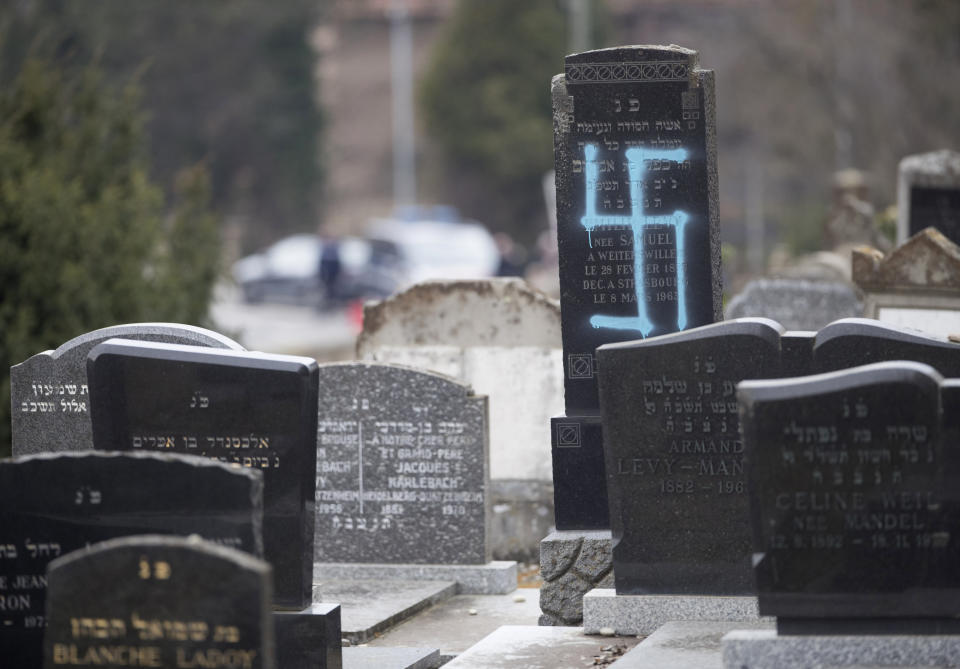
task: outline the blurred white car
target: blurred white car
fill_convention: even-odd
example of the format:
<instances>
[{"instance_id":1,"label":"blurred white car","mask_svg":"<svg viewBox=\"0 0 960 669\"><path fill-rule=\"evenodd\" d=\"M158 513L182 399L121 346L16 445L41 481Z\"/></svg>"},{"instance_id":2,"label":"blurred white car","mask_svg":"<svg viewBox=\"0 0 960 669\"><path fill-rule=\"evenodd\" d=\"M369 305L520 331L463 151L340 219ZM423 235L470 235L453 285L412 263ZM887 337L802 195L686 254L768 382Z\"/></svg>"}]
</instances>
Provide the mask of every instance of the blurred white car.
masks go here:
<instances>
[{"instance_id":1,"label":"blurred white car","mask_svg":"<svg viewBox=\"0 0 960 669\"><path fill-rule=\"evenodd\" d=\"M280 240L262 252L242 258L232 265L232 276L242 289L244 298L247 302L278 301L301 303L316 303L320 298L322 290L317 276L324 242L316 234L297 234Z\"/></svg>"},{"instance_id":2,"label":"blurred white car","mask_svg":"<svg viewBox=\"0 0 960 669\"><path fill-rule=\"evenodd\" d=\"M403 265L403 283L407 285L428 279L456 279L485 278L495 275L500 263L500 255L493 237L483 225L473 222L446 222L425 220L409 221L394 219L374 219L368 229L368 238L391 242L398 249Z\"/></svg>"}]
</instances>

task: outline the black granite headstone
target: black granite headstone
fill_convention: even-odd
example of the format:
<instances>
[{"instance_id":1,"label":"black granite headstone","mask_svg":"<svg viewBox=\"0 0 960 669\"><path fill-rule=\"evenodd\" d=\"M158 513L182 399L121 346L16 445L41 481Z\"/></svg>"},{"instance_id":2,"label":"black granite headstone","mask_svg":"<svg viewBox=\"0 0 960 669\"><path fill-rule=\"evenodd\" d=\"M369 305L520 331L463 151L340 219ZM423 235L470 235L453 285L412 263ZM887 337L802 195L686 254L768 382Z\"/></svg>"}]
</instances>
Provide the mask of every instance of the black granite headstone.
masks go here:
<instances>
[{"instance_id":1,"label":"black granite headstone","mask_svg":"<svg viewBox=\"0 0 960 669\"><path fill-rule=\"evenodd\" d=\"M945 377L960 377L960 346L956 343L918 331L901 328L870 319L852 318L834 322L817 333L812 353L813 360L806 373L818 373L843 369L878 362L897 360L909 360L928 364Z\"/></svg>"},{"instance_id":2,"label":"black granite headstone","mask_svg":"<svg viewBox=\"0 0 960 669\"><path fill-rule=\"evenodd\" d=\"M957 633L960 628L960 490L957 477L960 471L955 428L959 407L956 381L945 386L941 376L929 366L901 360L797 379L743 382L738 393L741 408L760 614L777 616L780 634ZM950 416L948 430L941 429L941 416Z\"/></svg>"},{"instance_id":3,"label":"black granite headstone","mask_svg":"<svg viewBox=\"0 0 960 669\"><path fill-rule=\"evenodd\" d=\"M320 562L482 564L490 561L489 533L487 397L473 395L469 387L441 375L388 364L347 363L320 366L320 397L318 424L316 560Z\"/></svg>"},{"instance_id":4,"label":"black granite headstone","mask_svg":"<svg viewBox=\"0 0 960 669\"><path fill-rule=\"evenodd\" d=\"M960 345L865 319L845 319L831 324L818 332L784 332L775 322L763 319L739 319L641 341L607 345L599 348L604 445L612 530L615 543L613 559L617 591L623 594L656 593L728 594L751 591L750 538L746 517L746 494L734 388L742 380L801 376L887 360L909 359L929 364L944 375L960 376Z\"/></svg>"},{"instance_id":5,"label":"black granite headstone","mask_svg":"<svg viewBox=\"0 0 960 669\"><path fill-rule=\"evenodd\" d=\"M618 594L748 594L753 586L749 558L749 532L735 389L743 378L769 378L779 372L781 331L775 322L758 319L742 319L636 342L605 345L598 350L601 372L600 396L603 409L606 468L613 540L614 575Z\"/></svg>"},{"instance_id":6,"label":"black granite headstone","mask_svg":"<svg viewBox=\"0 0 960 669\"><path fill-rule=\"evenodd\" d=\"M86 361L88 353L94 346L111 338L121 337L127 339L183 344L237 350L244 350L239 344L213 331L186 325L167 323L136 323L114 326L89 332L68 341L55 350L39 353L10 368L12 451L15 456L43 452L88 450L93 448L90 419Z\"/></svg>"},{"instance_id":7,"label":"black granite headstone","mask_svg":"<svg viewBox=\"0 0 960 669\"><path fill-rule=\"evenodd\" d=\"M55 560L50 566L47 604L49 615L45 641L45 669L67 666L154 667L185 669L215 668L228 669L276 669L272 620L269 613L271 568L267 563L244 553L195 538L140 536L102 542Z\"/></svg>"},{"instance_id":8,"label":"black granite headstone","mask_svg":"<svg viewBox=\"0 0 960 669\"><path fill-rule=\"evenodd\" d=\"M87 453L42 454L0 461L0 657L21 669L41 667L46 571L49 561L87 545L112 538L140 534L197 534L213 542L262 556L262 474L195 457L167 454Z\"/></svg>"},{"instance_id":9,"label":"black granite headstone","mask_svg":"<svg viewBox=\"0 0 960 669\"><path fill-rule=\"evenodd\" d=\"M274 624L277 654L277 665L279 669L343 669L342 648L341 611L340 604L324 603L315 603L303 611L274 611Z\"/></svg>"},{"instance_id":10,"label":"black granite headstone","mask_svg":"<svg viewBox=\"0 0 960 669\"><path fill-rule=\"evenodd\" d=\"M595 349L605 343L636 339L692 328L721 319L721 282L718 216L713 72L697 68L697 52L674 46L628 46L567 55L564 73L553 78L554 140L565 401L565 415L552 419L552 451L555 493L555 523L558 530L603 529L610 525L603 485L602 433L596 421L599 411Z\"/></svg>"},{"instance_id":11,"label":"black granite headstone","mask_svg":"<svg viewBox=\"0 0 960 669\"><path fill-rule=\"evenodd\" d=\"M909 236L911 237L928 227L935 227L949 239L957 243L960 238L960 188L942 188L913 186L910 193L909 206Z\"/></svg>"},{"instance_id":12,"label":"black granite headstone","mask_svg":"<svg viewBox=\"0 0 960 669\"><path fill-rule=\"evenodd\" d=\"M177 345L111 340L91 350L88 366L95 448L107 450L176 452L202 456L261 470L264 477L264 556L274 567L276 606L300 610L311 603L315 491L317 396L317 369L315 361L299 357L216 350Z\"/></svg>"},{"instance_id":13,"label":"black granite headstone","mask_svg":"<svg viewBox=\"0 0 960 669\"><path fill-rule=\"evenodd\" d=\"M555 525L557 530L590 530L609 527L609 515L604 457L602 424L599 416L561 416L551 418L552 457L554 492Z\"/></svg>"},{"instance_id":14,"label":"black granite headstone","mask_svg":"<svg viewBox=\"0 0 960 669\"><path fill-rule=\"evenodd\" d=\"M698 69L698 52L674 46L629 46L567 55L564 74L553 79L556 182L566 414L595 413L598 409L594 350L601 344L657 335L695 327L721 319L721 288L716 169L713 71Z\"/></svg>"}]
</instances>

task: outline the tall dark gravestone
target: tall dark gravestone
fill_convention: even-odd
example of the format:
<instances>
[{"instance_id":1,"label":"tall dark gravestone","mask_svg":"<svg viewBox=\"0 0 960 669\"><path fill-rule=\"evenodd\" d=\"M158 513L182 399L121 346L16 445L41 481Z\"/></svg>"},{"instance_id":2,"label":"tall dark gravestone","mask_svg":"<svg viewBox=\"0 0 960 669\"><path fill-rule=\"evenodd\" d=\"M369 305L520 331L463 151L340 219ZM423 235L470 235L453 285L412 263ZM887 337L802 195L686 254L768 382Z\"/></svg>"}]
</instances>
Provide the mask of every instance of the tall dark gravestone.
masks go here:
<instances>
[{"instance_id":1,"label":"tall dark gravestone","mask_svg":"<svg viewBox=\"0 0 960 669\"><path fill-rule=\"evenodd\" d=\"M610 526L597 381L596 347L607 343L640 339L704 325L721 319L722 285L717 186L714 72L698 68L698 52L675 46L628 46L567 55L563 74L553 77L552 87L565 415L551 419L552 455L556 531L541 542L541 572L548 575L541 593L542 624L579 625L582 593L610 579L610 560L603 547ZM592 556L590 568L579 566L586 547Z\"/></svg>"},{"instance_id":2,"label":"tall dark gravestone","mask_svg":"<svg viewBox=\"0 0 960 669\"><path fill-rule=\"evenodd\" d=\"M605 345L598 350L601 371L600 394L603 410L608 491L610 498L615 583L618 594L680 594L747 595L752 591L747 504L735 388L743 378L767 378L779 374L781 329L773 320L742 319L636 342Z\"/></svg>"},{"instance_id":3,"label":"tall dark gravestone","mask_svg":"<svg viewBox=\"0 0 960 669\"><path fill-rule=\"evenodd\" d=\"M960 488L957 483L960 467L956 427L959 410L956 380L945 382L933 368L918 363L899 361L791 380L747 381L739 387L760 613L777 616L779 634L956 634L960 628Z\"/></svg>"},{"instance_id":4,"label":"tall dark gravestone","mask_svg":"<svg viewBox=\"0 0 960 669\"><path fill-rule=\"evenodd\" d=\"M604 343L638 339L699 326L722 319L713 72L697 68L697 52L678 47L632 46L593 51L567 56L564 74L555 77L552 84L566 415L552 420L556 523L558 529L598 529L608 527L603 471L595 349Z\"/></svg>"},{"instance_id":5,"label":"tall dark gravestone","mask_svg":"<svg viewBox=\"0 0 960 669\"><path fill-rule=\"evenodd\" d=\"M248 669L276 669L272 621L270 617L271 567L265 562L243 553L194 538L138 536L99 543L56 560L50 566L47 604L49 617L45 641L45 669L67 666L154 667Z\"/></svg>"},{"instance_id":6,"label":"tall dark gravestone","mask_svg":"<svg viewBox=\"0 0 960 669\"><path fill-rule=\"evenodd\" d=\"M43 452L88 450L93 448L90 420L89 395L85 360L90 350L98 344L114 337L145 341L161 342L238 350L244 350L239 344L213 331L186 325L167 323L134 323L104 328L81 335L59 346L56 350L39 353L10 368L11 389L12 451L15 456Z\"/></svg>"},{"instance_id":7,"label":"tall dark gravestone","mask_svg":"<svg viewBox=\"0 0 960 669\"><path fill-rule=\"evenodd\" d=\"M346 363L320 366L320 402L318 424L316 561L321 562L440 564L482 564L489 561L489 501L486 494L489 482L487 398L474 396L470 388L441 375L387 364Z\"/></svg>"},{"instance_id":8,"label":"tall dark gravestone","mask_svg":"<svg viewBox=\"0 0 960 669\"><path fill-rule=\"evenodd\" d=\"M196 534L216 543L262 557L262 476L257 472L199 458L169 454L87 452L75 453L41 454L0 461L0 657L21 669L39 668L42 663L47 566L52 560L96 542L134 534Z\"/></svg>"},{"instance_id":9,"label":"tall dark gravestone","mask_svg":"<svg viewBox=\"0 0 960 669\"><path fill-rule=\"evenodd\" d=\"M261 470L264 480L264 556L274 567L276 606L299 610L311 604L315 494L317 397L317 364L309 358L207 349L185 346L111 339L91 350L88 363L94 442L97 449L109 450L181 453L211 458Z\"/></svg>"}]
</instances>

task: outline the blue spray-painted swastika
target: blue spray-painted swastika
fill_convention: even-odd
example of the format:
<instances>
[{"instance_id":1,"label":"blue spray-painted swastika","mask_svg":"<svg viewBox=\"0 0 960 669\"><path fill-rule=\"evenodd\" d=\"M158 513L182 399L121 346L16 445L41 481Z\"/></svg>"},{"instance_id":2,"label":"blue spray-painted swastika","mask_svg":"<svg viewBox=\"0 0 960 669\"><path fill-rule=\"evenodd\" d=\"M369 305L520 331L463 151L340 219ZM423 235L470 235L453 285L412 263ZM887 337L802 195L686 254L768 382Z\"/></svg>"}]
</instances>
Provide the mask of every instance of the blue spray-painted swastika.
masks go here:
<instances>
[{"instance_id":1,"label":"blue spray-painted swastika","mask_svg":"<svg viewBox=\"0 0 960 669\"><path fill-rule=\"evenodd\" d=\"M688 321L685 294L686 276L684 248L685 226L690 217L684 211L674 211L671 215L647 216L643 214L643 177L646 170L645 161L656 160L682 161L688 159L686 149L654 150L639 148L630 148L625 153L628 165L631 212L630 216L604 215L598 214L596 206L599 167L597 159L598 150L596 145L585 145L586 211L580 222L588 233L588 239L592 249L592 231L607 226L628 226L633 230L634 243L634 287L638 312L636 316L615 316L596 314L589 319L594 328L606 328L638 331L646 338L655 326L649 319L645 292L643 264L644 258L644 227L652 225L667 225L675 227L676 249L677 315L676 328L683 331Z\"/></svg>"}]
</instances>

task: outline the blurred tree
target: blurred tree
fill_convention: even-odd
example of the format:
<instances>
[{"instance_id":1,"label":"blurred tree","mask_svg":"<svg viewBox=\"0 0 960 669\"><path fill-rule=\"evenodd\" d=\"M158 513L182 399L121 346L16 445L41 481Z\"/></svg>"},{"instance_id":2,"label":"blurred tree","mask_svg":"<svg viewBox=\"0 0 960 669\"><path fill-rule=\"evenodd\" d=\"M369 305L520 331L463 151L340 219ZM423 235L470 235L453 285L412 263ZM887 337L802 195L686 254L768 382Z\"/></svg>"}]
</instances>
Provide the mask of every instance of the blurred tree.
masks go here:
<instances>
[{"instance_id":1,"label":"blurred tree","mask_svg":"<svg viewBox=\"0 0 960 669\"><path fill-rule=\"evenodd\" d=\"M461 0L434 52L421 86L419 100L424 122L439 151L438 159L426 161L435 171L425 173L425 180L470 216L478 218L494 230L506 231L525 243L531 243L546 222L541 178L553 166L550 79L562 70L566 39L565 19L557 0L531 0L521 3L510 0Z\"/></svg>"},{"instance_id":2,"label":"blurred tree","mask_svg":"<svg viewBox=\"0 0 960 669\"><path fill-rule=\"evenodd\" d=\"M322 124L316 101L315 75L316 56L307 40L323 3L302 0L268 3L251 0L192 2L106 0L89 4L64 0L20 0L0 6L0 55L5 66L0 69L0 83L9 82L32 47L61 59L96 60L110 83L124 82L139 71L150 142L151 174L171 195L181 166L204 161L210 172L210 195L217 212L242 224L242 245L247 251L294 230L315 230L318 223L318 194L322 173L318 161L317 140Z\"/></svg>"},{"instance_id":3,"label":"blurred tree","mask_svg":"<svg viewBox=\"0 0 960 669\"><path fill-rule=\"evenodd\" d=\"M197 167L184 175L177 211L165 222L163 191L148 179L139 90L132 84L120 90L107 86L96 67L64 69L46 61L26 60L19 75L0 94L0 333L0 369L9 367L88 330L124 322L165 321L204 324L218 254L217 221L207 210L204 169ZM9 376L4 374L0 383L0 456L9 454L10 398Z\"/></svg>"}]
</instances>

